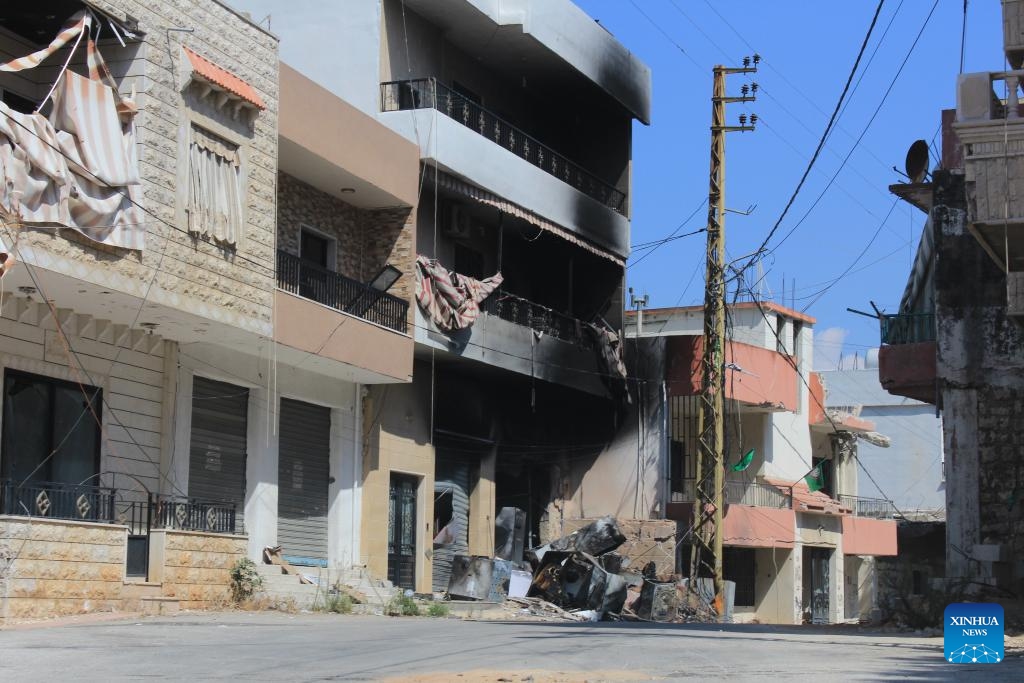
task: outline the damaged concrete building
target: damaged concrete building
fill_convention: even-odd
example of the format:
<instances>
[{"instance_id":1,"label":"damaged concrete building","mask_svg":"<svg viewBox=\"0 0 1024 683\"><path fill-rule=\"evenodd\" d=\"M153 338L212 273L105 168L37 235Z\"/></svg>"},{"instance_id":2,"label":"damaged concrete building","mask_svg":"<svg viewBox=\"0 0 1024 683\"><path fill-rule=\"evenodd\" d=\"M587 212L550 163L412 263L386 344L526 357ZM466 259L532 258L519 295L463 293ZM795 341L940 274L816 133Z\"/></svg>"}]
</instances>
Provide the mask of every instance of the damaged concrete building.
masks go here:
<instances>
[{"instance_id":1,"label":"damaged concrete building","mask_svg":"<svg viewBox=\"0 0 1024 683\"><path fill-rule=\"evenodd\" d=\"M1024 583L1024 467L1020 456L1024 438L1024 330L1024 172L1024 118L1019 96L1024 64L1024 2L1003 1L1003 48L1011 70L962 74L956 80L956 109L942 112L942 151L939 166L927 175L927 153L913 182L893 185L889 189L928 216L898 312L881 315L880 383L888 392L933 404L942 413L945 471L946 535L945 581L932 582L931 590L968 593L990 590L1003 597L1022 594Z\"/></svg>"},{"instance_id":2,"label":"damaged concrete building","mask_svg":"<svg viewBox=\"0 0 1024 683\"><path fill-rule=\"evenodd\" d=\"M417 592L445 591L455 554L494 555L496 513L506 506L524 510L528 546L564 533L565 501L579 495L580 477L611 439L627 392L618 349L625 261L629 252L632 125L650 120L650 69L569 0L355 0L316 9L324 34L290 34L287 19L280 24L282 42L323 40L333 46L330 59L289 57L302 72L420 147L420 184L416 235L418 305L409 321L417 352L411 385L370 388L364 404L363 501L359 562L376 576Z\"/></svg>"},{"instance_id":3,"label":"damaged concrete building","mask_svg":"<svg viewBox=\"0 0 1024 683\"><path fill-rule=\"evenodd\" d=\"M821 377L811 372L814 319L776 304L740 303L730 305L731 334L726 351L726 465L723 566L725 579L735 583L732 610L733 620L791 624L824 623L872 619L877 606L874 557L896 555L896 527L891 501L858 496L857 442L864 437L883 444L872 423L844 411L825 411ZM679 571L687 574L690 554L685 534L692 521L699 421L700 365L703 353L703 308L693 307L643 310L642 326L636 325L636 314L627 315L627 345L644 349L647 357L663 355L664 391L667 396L664 431L670 455L660 461L659 485L647 494L665 500L665 516L679 523Z\"/></svg>"}]
</instances>

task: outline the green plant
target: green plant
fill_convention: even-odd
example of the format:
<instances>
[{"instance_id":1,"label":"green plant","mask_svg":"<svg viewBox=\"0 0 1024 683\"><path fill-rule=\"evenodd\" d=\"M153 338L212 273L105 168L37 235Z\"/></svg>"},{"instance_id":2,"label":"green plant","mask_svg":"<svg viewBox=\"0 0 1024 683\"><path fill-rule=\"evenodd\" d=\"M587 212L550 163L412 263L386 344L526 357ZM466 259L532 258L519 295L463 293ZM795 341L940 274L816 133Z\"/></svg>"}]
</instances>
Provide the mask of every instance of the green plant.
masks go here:
<instances>
[{"instance_id":1,"label":"green plant","mask_svg":"<svg viewBox=\"0 0 1024 683\"><path fill-rule=\"evenodd\" d=\"M435 601L429 604L427 611L428 616L433 617L447 617L450 613L450 609L448 605L442 602Z\"/></svg>"},{"instance_id":2,"label":"green plant","mask_svg":"<svg viewBox=\"0 0 1024 683\"><path fill-rule=\"evenodd\" d=\"M322 611L340 614L350 614L353 610L354 602L350 596L343 593L334 592L325 595Z\"/></svg>"},{"instance_id":3,"label":"green plant","mask_svg":"<svg viewBox=\"0 0 1024 683\"><path fill-rule=\"evenodd\" d=\"M256 564L250 558L241 558L233 565L230 571L231 590L232 598L235 602L241 602L251 599L255 593L263 589L263 580L258 572Z\"/></svg>"},{"instance_id":4,"label":"green plant","mask_svg":"<svg viewBox=\"0 0 1024 683\"><path fill-rule=\"evenodd\" d=\"M411 596L397 595L387 604L386 613L391 616L420 616L420 611L419 606Z\"/></svg>"}]
</instances>

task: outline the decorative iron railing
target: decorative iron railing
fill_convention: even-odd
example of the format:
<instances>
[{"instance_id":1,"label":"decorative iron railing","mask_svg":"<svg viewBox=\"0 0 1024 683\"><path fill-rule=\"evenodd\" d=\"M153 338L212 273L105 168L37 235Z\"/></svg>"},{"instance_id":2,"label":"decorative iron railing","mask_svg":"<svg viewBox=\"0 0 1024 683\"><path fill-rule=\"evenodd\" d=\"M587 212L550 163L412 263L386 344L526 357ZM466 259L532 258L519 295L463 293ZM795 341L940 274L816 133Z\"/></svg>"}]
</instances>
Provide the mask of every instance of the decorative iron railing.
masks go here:
<instances>
[{"instance_id":1,"label":"decorative iron railing","mask_svg":"<svg viewBox=\"0 0 1024 683\"><path fill-rule=\"evenodd\" d=\"M22 484L10 479L2 479L0 483L0 514L105 523L116 523L115 509L116 489L104 487L79 485L65 483L32 481Z\"/></svg>"},{"instance_id":2,"label":"decorative iron railing","mask_svg":"<svg viewBox=\"0 0 1024 683\"><path fill-rule=\"evenodd\" d=\"M897 513L894 503L891 500L883 499L859 497L850 495L839 495L838 500L841 506L852 511L855 516L859 516L883 519L891 519L895 517Z\"/></svg>"},{"instance_id":3,"label":"decorative iron railing","mask_svg":"<svg viewBox=\"0 0 1024 683\"><path fill-rule=\"evenodd\" d=\"M427 108L435 109L516 155L619 213L625 213L626 194L597 177L482 106L431 77L381 83L382 112Z\"/></svg>"},{"instance_id":4,"label":"decorative iron railing","mask_svg":"<svg viewBox=\"0 0 1024 683\"><path fill-rule=\"evenodd\" d=\"M237 505L231 502L202 500L194 498L149 494L145 500L119 501L116 505L118 523L128 526L132 535L143 535L154 529L165 529L230 534L241 532L236 526L236 515Z\"/></svg>"},{"instance_id":5,"label":"decorative iron railing","mask_svg":"<svg viewBox=\"0 0 1024 683\"><path fill-rule=\"evenodd\" d=\"M481 305L482 312L574 344L586 349L594 349L594 338L585 328L585 324L576 319L543 306L499 289L493 292Z\"/></svg>"},{"instance_id":6,"label":"decorative iron railing","mask_svg":"<svg viewBox=\"0 0 1024 683\"><path fill-rule=\"evenodd\" d=\"M894 345L936 341L936 322L934 313L907 313L905 314L883 314L879 319L880 323L881 341L884 344Z\"/></svg>"},{"instance_id":7,"label":"decorative iron railing","mask_svg":"<svg viewBox=\"0 0 1024 683\"><path fill-rule=\"evenodd\" d=\"M399 332L406 333L409 302L391 294L377 290L366 284L321 267L308 263L289 253L279 250L277 254L277 282L280 289L317 302L332 308L361 318Z\"/></svg>"},{"instance_id":8,"label":"decorative iron railing","mask_svg":"<svg viewBox=\"0 0 1024 683\"><path fill-rule=\"evenodd\" d=\"M726 503L770 508L787 509L792 508L792 489L787 492L773 485L760 482L727 481L724 484L723 495ZM672 502L693 502L695 498L695 479L684 479L682 480L672 480L670 484Z\"/></svg>"}]
</instances>

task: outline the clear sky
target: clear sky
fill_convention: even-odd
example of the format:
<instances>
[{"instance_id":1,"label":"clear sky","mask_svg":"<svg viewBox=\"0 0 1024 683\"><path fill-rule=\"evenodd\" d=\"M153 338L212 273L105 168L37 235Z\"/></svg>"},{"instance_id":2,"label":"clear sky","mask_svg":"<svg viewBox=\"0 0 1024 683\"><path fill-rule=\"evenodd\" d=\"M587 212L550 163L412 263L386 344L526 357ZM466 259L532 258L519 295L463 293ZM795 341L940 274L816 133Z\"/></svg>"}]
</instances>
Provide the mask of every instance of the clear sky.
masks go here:
<instances>
[{"instance_id":1,"label":"clear sky","mask_svg":"<svg viewBox=\"0 0 1024 683\"><path fill-rule=\"evenodd\" d=\"M680 234L705 227L708 183L712 65L736 63L756 50L765 58L755 79L761 87L757 103L729 105L728 119L733 124L744 110L760 115L757 132L727 135L727 206L736 210L757 206L751 216L728 214L726 224L728 254L734 259L754 251L777 219L802 174L842 90L876 7L876 0L808 2L786 0L574 0L653 69L652 125L634 124L633 245L665 237L692 214ZM941 109L954 107L961 52L963 0L886 0L838 124L770 248L795 227L791 236L765 260L764 297L789 304L795 293L794 306L817 317L815 367L833 369L843 354L861 353L878 345L878 322L846 312L847 307L870 311L870 300L889 313L897 310L924 222L924 214L889 194L887 187L901 178L891 167L903 168L907 148L917 139L931 140L937 134ZM704 234L669 242L649 256L635 250L628 272L628 285L649 296L652 308L702 302ZM968 0L964 71L1003 70L1000 1ZM258 19L270 12L272 28L286 38L281 47L282 58L300 64L323 46L287 40L319 17L319 0L294 0L283 14L280 0L228 0ZM745 77L732 76L730 94L738 94ZM850 272L825 293L820 291L849 267ZM848 154L849 158L830 188L822 194Z\"/></svg>"},{"instance_id":2,"label":"clear sky","mask_svg":"<svg viewBox=\"0 0 1024 683\"><path fill-rule=\"evenodd\" d=\"M575 0L583 8L651 67L653 75L653 119L650 127L634 124L633 245L667 236L708 196L711 72L713 64L735 64L755 48L765 59L755 79L762 88L756 104L729 104L728 122L735 123L745 107L762 117L756 133L728 134L726 204L731 209L757 208L751 216L727 215L727 251L733 259L754 251L778 217L798 181L834 107L866 33L876 5L874 1L809 3L792 1L704 0ZM806 214L852 149L852 155L832 185L791 236L767 261L766 294L781 300L784 277L787 306L796 287L795 307L817 317L816 367L835 367L841 353L861 353L879 343L877 322L846 312L847 306L870 312L870 299L890 313L898 308L925 215L901 201L883 223L895 199L886 189L901 178L891 167L903 169L906 151L915 139L931 140L937 131L941 109L955 107L964 4L959 0L941 0L892 89L859 145L855 145L899 70L933 5L931 0L886 1L858 72L864 75L797 200L779 229L776 242ZM640 262L643 251L635 251L628 273L628 285L650 295L652 308L701 303L703 284L704 234L670 242ZM970 0L968 8L964 71L994 71L1004 69L999 0ZM851 265L866 246L867 250L848 275L815 301L821 288ZM704 228L707 213L702 208L680 232ZM729 94L738 94L745 77L731 76Z\"/></svg>"}]
</instances>

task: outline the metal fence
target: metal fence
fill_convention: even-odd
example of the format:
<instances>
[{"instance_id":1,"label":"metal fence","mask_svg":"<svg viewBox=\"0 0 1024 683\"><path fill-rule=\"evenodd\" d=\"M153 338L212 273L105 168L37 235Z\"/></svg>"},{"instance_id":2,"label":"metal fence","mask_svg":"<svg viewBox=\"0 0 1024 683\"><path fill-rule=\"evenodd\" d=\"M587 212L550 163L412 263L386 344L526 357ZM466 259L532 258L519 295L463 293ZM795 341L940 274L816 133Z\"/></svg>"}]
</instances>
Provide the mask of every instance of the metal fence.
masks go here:
<instances>
[{"instance_id":1,"label":"metal fence","mask_svg":"<svg viewBox=\"0 0 1024 683\"><path fill-rule=\"evenodd\" d=\"M868 498L849 495L839 495L838 500L841 506L852 511L855 516L861 516L882 519L890 519L896 517L896 510L893 502L886 499Z\"/></svg>"},{"instance_id":2,"label":"metal fence","mask_svg":"<svg viewBox=\"0 0 1024 683\"><path fill-rule=\"evenodd\" d=\"M10 479L2 479L0 483L0 514L107 523L116 523L115 508L116 489L104 487L79 485L53 482L30 482L22 484Z\"/></svg>"},{"instance_id":3,"label":"metal fence","mask_svg":"<svg viewBox=\"0 0 1024 683\"><path fill-rule=\"evenodd\" d=\"M792 508L792 489L786 492L775 486L759 482L728 481L724 483L724 498L726 503L770 508L787 509ZM695 498L695 480L691 479L671 481L671 496L672 502L693 502Z\"/></svg>"},{"instance_id":4,"label":"metal fence","mask_svg":"<svg viewBox=\"0 0 1024 683\"><path fill-rule=\"evenodd\" d=\"M566 183L617 212L624 213L626 194L579 166L479 104L431 77L381 83L382 112L427 108L435 109Z\"/></svg>"},{"instance_id":5,"label":"metal fence","mask_svg":"<svg viewBox=\"0 0 1024 683\"><path fill-rule=\"evenodd\" d=\"M281 250L277 251L277 279L278 287L288 292L402 333L407 332L408 301L373 288L366 284L321 267L303 261L298 257Z\"/></svg>"},{"instance_id":6,"label":"metal fence","mask_svg":"<svg viewBox=\"0 0 1024 683\"><path fill-rule=\"evenodd\" d=\"M525 299L499 289L493 292L481 305L481 311L518 325L524 326L586 349L594 349L594 339L581 321Z\"/></svg>"},{"instance_id":7,"label":"metal fence","mask_svg":"<svg viewBox=\"0 0 1024 683\"><path fill-rule=\"evenodd\" d=\"M904 314L884 314L879 317L881 339L881 343L893 345L936 341L936 322L934 313L906 313Z\"/></svg>"}]
</instances>

